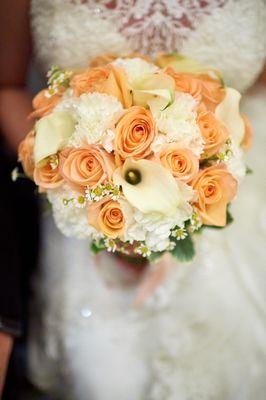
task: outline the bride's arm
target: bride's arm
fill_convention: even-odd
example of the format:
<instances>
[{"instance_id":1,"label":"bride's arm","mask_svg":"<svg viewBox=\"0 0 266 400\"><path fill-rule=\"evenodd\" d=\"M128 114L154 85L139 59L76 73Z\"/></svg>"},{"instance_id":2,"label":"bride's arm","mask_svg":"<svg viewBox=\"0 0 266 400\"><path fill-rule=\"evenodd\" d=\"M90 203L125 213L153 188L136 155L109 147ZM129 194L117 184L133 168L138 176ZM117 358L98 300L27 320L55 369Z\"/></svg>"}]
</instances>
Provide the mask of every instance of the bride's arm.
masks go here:
<instances>
[{"instance_id":1,"label":"bride's arm","mask_svg":"<svg viewBox=\"0 0 266 400\"><path fill-rule=\"evenodd\" d=\"M0 61L0 121L1 133L5 140L6 144L16 151L18 144L31 127L26 118L31 109L31 96L26 90L25 85L31 48L29 21L29 0L0 0L0 52L1 56Z\"/></svg>"},{"instance_id":2,"label":"bride's arm","mask_svg":"<svg viewBox=\"0 0 266 400\"><path fill-rule=\"evenodd\" d=\"M15 152L20 141L30 128L30 124L26 121L26 117L31 109L31 97L25 88L25 84L29 58L30 54L30 37L28 19L28 10L29 2L26 0L1 0L0 3L0 106L0 135L5 147L8 147ZM2 303L0 298L0 397L3 387L8 361L12 346L13 341L13 337L10 333L10 327L4 323L2 317L6 317L6 315L1 315L1 312L8 312L8 310L2 310L1 305ZM0 279L4 284L6 271L6 266L0 261ZM1 295L6 296L1 285ZM11 286L6 290L12 290ZM14 296L18 295L14 292ZM12 273L9 269L9 274Z\"/></svg>"},{"instance_id":3,"label":"bride's arm","mask_svg":"<svg viewBox=\"0 0 266 400\"><path fill-rule=\"evenodd\" d=\"M4 378L6 374L7 365L7 361L9 358L12 346L13 341L11 336L5 333L1 332L0 333L0 397L2 392L4 383Z\"/></svg>"},{"instance_id":4,"label":"bride's arm","mask_svg":"<svg viewBox=\"0 0 266 400\"><path fill-rule=\"evenodd\" d=\"M261 74L259 78L259 82L260 82L266 85L266 64L264 68L264 69Z\"/></svg>"}]
</instances>

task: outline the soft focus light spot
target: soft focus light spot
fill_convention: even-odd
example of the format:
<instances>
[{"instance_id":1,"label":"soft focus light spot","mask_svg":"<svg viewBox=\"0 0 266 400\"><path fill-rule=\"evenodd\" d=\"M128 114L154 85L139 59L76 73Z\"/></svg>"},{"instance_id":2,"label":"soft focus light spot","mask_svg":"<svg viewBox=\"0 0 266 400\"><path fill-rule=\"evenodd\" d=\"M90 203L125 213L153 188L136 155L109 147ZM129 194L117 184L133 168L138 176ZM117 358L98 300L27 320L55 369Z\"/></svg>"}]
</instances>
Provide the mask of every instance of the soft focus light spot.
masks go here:
<instances>
[{"instance_id":1,"label":"soft focus light spot","mask_svg":"<svg viewBox=\"0 0 266 400\"><path fill-rule=\"evenodd\" d=\"M89 309L87 308L83 308L82 307L81 312L82 317L87 318L91 317L92 313L93 312Z\"/></svg>"}]
</instances>

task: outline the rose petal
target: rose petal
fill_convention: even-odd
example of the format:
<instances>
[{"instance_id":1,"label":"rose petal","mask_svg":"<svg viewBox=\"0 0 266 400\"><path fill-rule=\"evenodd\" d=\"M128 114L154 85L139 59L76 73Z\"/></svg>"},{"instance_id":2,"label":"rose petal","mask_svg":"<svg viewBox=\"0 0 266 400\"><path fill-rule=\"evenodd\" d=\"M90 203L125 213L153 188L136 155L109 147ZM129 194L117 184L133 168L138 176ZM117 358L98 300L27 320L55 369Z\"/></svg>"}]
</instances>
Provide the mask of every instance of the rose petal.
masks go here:
<instances>
[{"instance_id":1,"label":"rose petal","mask_svg":"<svg viewBox=\"0 0 266 400\"><path fill-rule=\"evenodd\" d=\"M122 68L115 67L114 65L110 65L110 73L108 79L103 82L102 86L98 88L99 92L114 96L120 101L125 108L129 108L132 104L132 96L131 94L127 76Z\"/></svg>"}]
</instances>

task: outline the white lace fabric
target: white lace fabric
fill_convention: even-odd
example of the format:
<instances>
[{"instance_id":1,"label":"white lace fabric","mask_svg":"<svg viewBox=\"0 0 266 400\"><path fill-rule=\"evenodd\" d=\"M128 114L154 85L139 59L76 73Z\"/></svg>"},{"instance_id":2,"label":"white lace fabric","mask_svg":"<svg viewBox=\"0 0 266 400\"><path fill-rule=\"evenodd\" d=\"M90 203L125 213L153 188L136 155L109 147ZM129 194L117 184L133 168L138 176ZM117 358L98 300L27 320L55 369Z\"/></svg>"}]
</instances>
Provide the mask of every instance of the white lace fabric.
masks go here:
<instances>
[{"instance_id":1,"label":"white lace fabric","mask_svg":"<svg viewBox=\"0 0 266 400\"><path fill-rule=\"evenodd\" d=\"M116 0L111 1L71 0L32 0L32 26L37 56L44 70L48 70L52 63L62 67L79 68L87 66L90 59L96 56L113 53L124 55L134 51L152 55L161 51L178 51L206 63L220 68L223 72L227 83L241 90L245 89L254 82L264 62L266 53L265 34L265 22L266 14L264 0L256 0L255 3L248 0L144 0Z\"/></svg>"},{"instance_id":2,"label":"white lace fabric","mask_svg":"<svg viewBox=\"0 0 266 400\"><path fill-rule=\"evenodd\" d=\"M145 1L139 0L94 1L86 0L81 2L77 1L72 1L73 4L81 3L87 7L91 14L97 15L102 19L106 21L111 20L116 28L127 40L131 49L135 51L141 50L143 54L155 54L159 51L165 51L170 52L176 49L180 49L184 40L188 38L191 31L195 29L196 25L201 18L207 15L210 15L213 10L222 6L227 0L208 0L203 2L192 0L164 0L160 1L148 0Z\"/></svg>"},{"instance_id":3,"label":"white lace fabric","mask_svg":"<svg viewBox=\"0 0 266 400\"><path fill-rule=\"evenodd\" d=\"M236 222L227 230L206 232L197 245L197 256L193 264L173 266L171 273L143 308L136 310L132 308L134 289L122 289L114 285L106 285L95 265L95 260L89 255L87 242L68 239L57 231L52 221L45 221L41 279L39 283L38 296L42 303L42 313L37 312L31 343L31 361L32 377L39 386L60 394L63 399L100 400L264 400L266 391L265 380L266 351L265 346L265 256L263 252L265 240L265 190L261 183L265 177L265 110L266 91L256 91L245 98L245 113L250 115L257 134L249 162L256 173L244 183L234 208ZM32 26L36 53L43 70L47 70L52 64L70 68L86 66L91 58L106 53L126 54L133 51L151 54L161 51L179 51L200 61L221 68L227 83L241 90L248 88L255 80L265 61L266 5L264 0L160 0L108 0L99 1L81 0L32 0ZM113 261L103 255L102 265L111 270Z\"/></svg>"}]
</instances>

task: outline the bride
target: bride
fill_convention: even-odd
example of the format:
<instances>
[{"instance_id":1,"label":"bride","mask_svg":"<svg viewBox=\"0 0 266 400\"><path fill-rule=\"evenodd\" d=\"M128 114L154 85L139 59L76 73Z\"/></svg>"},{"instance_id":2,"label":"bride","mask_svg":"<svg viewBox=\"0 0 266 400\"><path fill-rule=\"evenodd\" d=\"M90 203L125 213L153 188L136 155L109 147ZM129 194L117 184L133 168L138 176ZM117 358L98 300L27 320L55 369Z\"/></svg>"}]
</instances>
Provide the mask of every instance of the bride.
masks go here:
<instances>
[{"instance_id":1,"label":"bride","mask_svg":"<svg viewBox=\"0 0 266 400\"><path fill-rule=\"evenodd\" d=\"M197 256L192 263L179 265L169 260L167 276L140 308L133 307L136 288L132 279L116 259L107 253L96 257L90 255L87 241L66 238L58 231L50 216L43 220L43 238L42 266L38 282L37 298L33 316L30 350L30 363L32 379L41 388L63 399L98 400L264 400L266 391L266 367L265 252L266 223L264 159L265 155L265 89L257 86L243 96L243 111L249 115L255 131L254 145L248 161L255 174L247 178L240 191L238 200L232 209L236 222L224 231L206 230L197 245ZM178 51L223 71L226 82L244 92L253 85L265 62L266 5L264 0L229 0L153 1L122 0L112 1L68 0L31 0L31 27L37 58L44 72L53 64L65 68L83 68L97 55L112 53L121 55L136 51L151 55L161 51Z\"/></svg>"}]
</instances>

